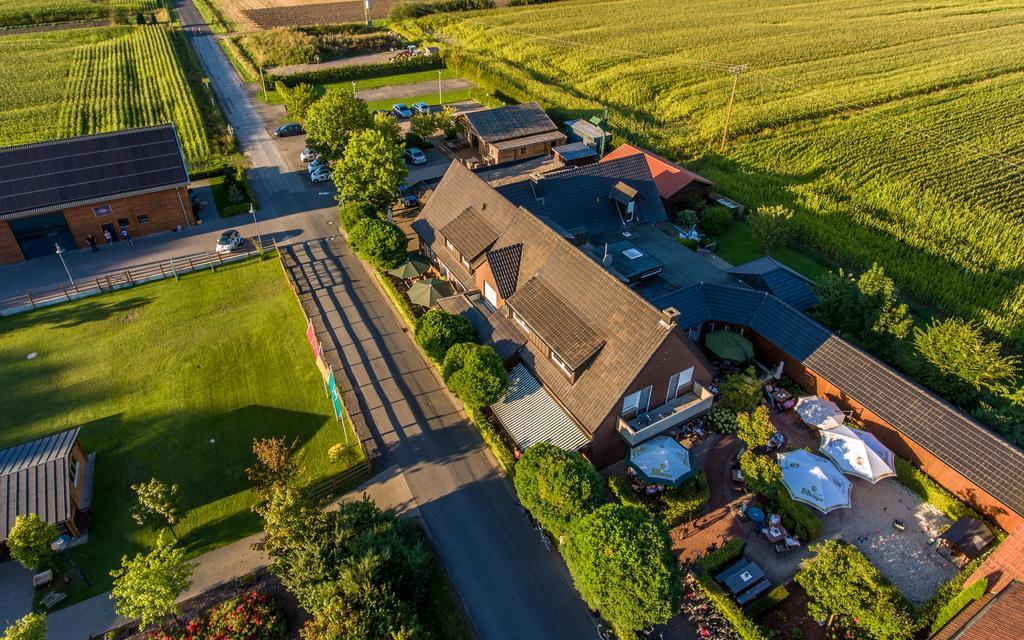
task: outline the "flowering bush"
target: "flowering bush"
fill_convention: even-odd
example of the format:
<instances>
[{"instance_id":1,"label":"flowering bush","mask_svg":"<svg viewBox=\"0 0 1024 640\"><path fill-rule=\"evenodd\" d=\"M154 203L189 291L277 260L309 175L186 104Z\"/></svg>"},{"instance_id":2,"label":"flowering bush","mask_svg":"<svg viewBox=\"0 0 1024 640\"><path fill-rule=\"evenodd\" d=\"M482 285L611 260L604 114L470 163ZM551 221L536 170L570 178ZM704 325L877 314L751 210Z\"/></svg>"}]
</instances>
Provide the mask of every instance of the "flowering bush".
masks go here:
<instances>
[{"instance_id":1,"label":"flowering bush","mask_svg":"<svg viewBox=\"0 0 1024 640\"><path fill-rule=\"evenodd\" d=\"M286 636L285 621L276 605L267 595L254 591L247 595L224 601L210 610L206 618L198 617L188 622L183 628L171 631L162 630L151 633L148 640L281 640Z\"/></svg>"}]
</instances>

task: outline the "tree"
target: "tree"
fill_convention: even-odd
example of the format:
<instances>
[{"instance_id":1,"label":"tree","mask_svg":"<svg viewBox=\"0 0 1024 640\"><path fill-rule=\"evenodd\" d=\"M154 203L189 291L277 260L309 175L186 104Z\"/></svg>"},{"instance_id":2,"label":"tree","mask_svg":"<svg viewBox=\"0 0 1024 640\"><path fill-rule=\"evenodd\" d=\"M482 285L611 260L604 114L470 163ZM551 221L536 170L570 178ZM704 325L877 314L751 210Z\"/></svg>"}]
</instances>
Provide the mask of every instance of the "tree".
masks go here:
<instances>
[{"instance_id":1,"label":"tree","mask_svg":"<svg viewBox=\"0 0 1024 640\"><path fill-rule=\"evenodd\" d=\"M304 120L310 107L318 100L318 96L314 87L305 83L299 83L284 93L286 109L289 116L298 120Z\"/></svg>"},{"instance_id":2,"label":"tree","mask_svg":"<svg viewBox=\"0 0 1024 640\"><path fill-rule=\"evenodd\" d=\"M709 236L717 236L722 234L733 224L733 214L727 207L715 205L704 209L700 215L700 226Z\"/></svg>"},{"instance_id":3,"label":"tree","mask_svg":"<svg viewBox=\"0 0 1024 640\"><path fill-rule=\"evenodd\" d=\"M753 411L762 399L763 390L762 385L753 367L749 367L744 371L731 374L720 384L720 394L721 398L718 404L723 407L737 413Z\"/></svg>"},{"instance_id":4,"label":"tree","mask_svg":"<svg viewBox=\"0 0 1024 640\"><path fill-rule=\"evenodd\" d=\"M381 133L385 138L392 141L399 146L403 145L404 137L399 123L395 117L389 113L375 113L373 117L373 128Z\"/></svg>"},{"instance_id":5,"label":"tree","mask_svg":"<svg viewBox=\"0 0 1024 640\"><path fill-rule=\"evenodd\" d=\"M464 342L451 347L445 357L442 366L442 375L450 390L471 408L481 408L495 403L506 391L508 384L508 376L501 359L491 346Z\"/></svg>"},{"instance_id":6,"label":"tree","mask_svg":"<svg viewBox=\"0 0 1024 640\"><path fill-rule=\"evenodd\" d=\"M838 540L829 540L810 548L818 554L794 579L808 594L808 613L815 619L833 619L845 627L856 627L874 640L908 640L913 637L918 626L903 595L881 575L868 559L853 546Z\"/></svg>"},{"instance_id":7,"label":"tree","mask_svg":"<svg viewBox=\"0 0 1024 640\"><path fill-rule=\"evenodd\" d=\"M130 486L137 496L137 502L132 509L132 517L139 526L164 527L172 527L179 521L180 503L177 493L179 485L168 485L153 477L150 481Z\"/></svg>"},{"instance_id":8,"label":"tree","mask_svg":"<svg viewBox=\"0 0 1024 640\"><path fill-rule=\"evenodd\" d=\"M252 447L256 460L256 464L246 469L246 474L249 480L255 483L254 493L265 498L273 488L294 485L298 476L299 468L294 456L297 440L288 445L282 436L281 438L273 438L254 439Z\"/></svg>"},{"instance_id":9,"label":"tree","mask_svg":"<svg viewBox=\"0 0 1024 640\"><path fill-rule=\"evenodd\" d=\"M36 514L30 514L16 517L14 525L10 531L6 543L12 557L24 567L30 571L44 566L53 557L52 543L58 537L59 533L55 526L45 521Z\"/></svg>"},{"instance_id":10,"label":"tree","mask_svg":"<svg viewBox=\"0 0 1024 640\"><path fill-rule=\"evenodd\" d=\"M926 363L919 374L922 382L955 403L967 406L975 404L980 391L984 389L996 394L1007 394L1015 385L1021 358L1015 356L1003 356L999 343L986 341L978 324L957 318L951 318L944 320L935 320L924 329L914 328L915 347Z\"/></svg>"},{"instance_id":11,"label":"tree","mask_svg":"<svg viewBox=\"0 0 1024 640\"><path fill-rule=\"evenodd\" d=\"M192 563L185 560L184 551L176 546L170 537L161 531L154 549L147 555L137 554L133 559L123 555L121 567L110 572L114 580L110 597L114 600L116 613L127 618L140 618L140 628L147 627L169 614L177 616L178 610L175 600L191 583L193 568Z\"/></svg>"},{"instance_id":12,"label":"tree","mask_svg":"<svg viewBox=\"0 0 1024 640\"><path fill-rule=\"evenodd\" d=\"M424 139L433 134L437 129L436 118L431 114L415 114L410 119L410 124L409 131L411 135Z\"/></svg>"},{"instance_id":13,"label":"tree","mask_svg":"<svg viewBox=\"0 0 1024 640\"><path fill-rule=\"evenodd\" d=\"M359 255L363 260L378 269L391 269L400 263L407 253L408 240L403 232L395 225L376 218L364 218L356 223L354 227L349 231L349 244Z\"/></svg>"},{"instance_id":14,"label":"tree","mask_svg":"<svg viewBox=\"0 0 1024 640\"><path fill-rule=\"evenodd\" d=\"M604 501L604 483L601 476L592 465L578 453L566 451L547 443L538 443L526 449L516 466L514 484L520 501L543 527L557 536L565 535L573 521L591 511Z\"/></svg>"},{"instance_id":15,"label":"tree","mask_svg":"<svg viewBox=\"0 0 1024 640\"><path fill-rule=\"evenodd\" d=\"M563 555L576 587L589 607L599 612L621 638L632 637L634 632L653 624L664 623L672 617L678 604L679 578L675 561L670 551L670 541L664 528L656 523L648 512L640 508L610 504L603 506L579 519L569 532L562 548Z\"/></svg>"},{"instance_id":16,"label":"tree","mask_svg":"<svg viewBox=\"0 0 1024 640\"><path fill-rule=\"evenodd\" d=\"M820 301L813 314L820 321L873 351L881 351L891 348L894 342L905 338L909 332L912 322L907 305L899 303L897 290L892 280L886 276L883 269L877 264L857 278L841 269L837 273L831 272L824 274L816 283L815 288Z\"/></svg>"},{"instance_id":17,"label":"tree","mask_svg":"<svg viewBox=\"0 0 1024 640\"><path fill-rule=\"evenodd\" d=\"M748 217L748 222L755 236L761 244L766 256L774 247L786 244L791 238L793 234L793 212L787 208L780 205L760 207Z\"/></svg>"},{"instance_id":18,"label":"tree","mask_svg":"<svg viewBox=\"0 0 1024 640\"><path fill-rule=\"evenodd\" d=\"M399 186L409 172L403 160L403 148L378 130L370 129L355 134L351 138L349 151L340 165L342 175L340 189L342 200L346 202L356 200L366 202L378 211L383 211L394 202Z\"/></svg>"},{"instance_id":19,"label":"tree","mask_svg":"<svg viewBox=\"0 0 1024 640\"><path fill-rule=\"evenodd\" d=\"M457 117L458 111L454 108L450 106L444 106L440 111L432 113L435 120L435 127L443 132L446 139L453 137L457 132L459 126Z\"/></svg>"},{"instance_id":20,"label":"tree","mask_svg":"<svg viewBox=\"0 0 1024 640\"><path fill-rule=\"evenodd\" d=\"M766 455L760 455L748 449L740 455L740 469L749 487L756 492L769 497L773 497L776 490L776 485L782 478L781 468L774 457Z\"/></svg>"},{"instance_id":21,"label":"tree","mask_svg":"<svg viewBox=\"0 0 1024 640\"><path fill-rule=\"evenodd\" d=\"M766 446L775 434L776 430L770 419L767 407L762 404L758 406L751 412L738 413L737 420L739 427L738 434L739 438L744 441L749 449L754 449Z\"/></svg>"},{"instance_id":22,"label":"tree","mask_svg":"<svg viewBox=\"0 0 1024 640\"><path fill-rule=\"evenodd\" d=\"M384 588L379 587L357 598L333 597L323 609L316 612L306 623L301 632L301 639L306 640L408 640L422 636L422 630L414 611Z\"/></svg>"},{"instance_id":23,"label":"tree","mask_svg":"<svg viewBox=\"0 0 1024 640\"><path fill-rule=\"evenodd\" d=\"M2 638L4 640L45 640L47 633L47 623L44 615L37 613L29 613L7 628Z\"/></svg>"},{"instance_id":24,"label":"tree","mask_svg":"<svg viewBox=\"0 0 1024 640\"><path fill-rule=\"evenodd\" d=\"M367 203L362 201L349 201L339 206L339 213L340 223L343 229L350 232L359 221L370 218L383 220L382 216Z\"/></svg>"},{"instance_id":25,"label":"tree","mask_svg":"<svg viewBox=\"0 0 1024 640\"><path fill-rule=\"evenodd\" d=\"M334 160L343 156L347 145L354 133L370 127L372 122L366 103L350 94L337 89L329 89L324 96L309 106L305 117L306 141L307 145L329 159Z\"/></svg>"},{"instance_id":26,"label":"tree","mask_svg":"<svg viewBox=\"0 0 1024 640\"><path fill-rule=\"evenodd\" d=\"M463 316L451 314L439 309L431 309L417 319L415 329L415 338L417 343L434 362L442 362L449 349L455 344L465 342L474 342L477 338L475 330L470 321Z\"/></svg>"}]
</instances>

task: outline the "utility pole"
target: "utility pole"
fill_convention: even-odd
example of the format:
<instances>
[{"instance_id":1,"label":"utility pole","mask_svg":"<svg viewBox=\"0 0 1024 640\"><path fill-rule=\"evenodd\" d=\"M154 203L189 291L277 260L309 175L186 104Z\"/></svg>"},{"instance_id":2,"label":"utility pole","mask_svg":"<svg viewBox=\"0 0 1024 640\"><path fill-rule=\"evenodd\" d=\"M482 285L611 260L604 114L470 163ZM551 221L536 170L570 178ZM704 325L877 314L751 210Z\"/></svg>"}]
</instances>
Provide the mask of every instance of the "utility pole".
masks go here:
<instances>
[{"instance_id":1,"label":"utility pole","mask_svg":"<svg viewBox=\"0 0 1024 640\"><path fill-rule=\"evenodd\" d=\"M733 83L724 126L722 139L720 147L720 153L724 153L726 146L727 136L733 108L733 106L740 74L748 69L748 65L744 64L729 67L729 71L733 76L734 80Z\"/></svg>"},{"instance_id":2,"label":"utility pole","mask_svg":"<svg viewBox=\"0 0 1024 640\"><path fill-rule=\"evenodd\" d=\"M352 88L352 92L353 96L356 96L356 83L353 79L353 81L351 81Z\"/></svg>"},{"instance_id":3,"label":"utility pole","mask_svg":"<svg viewBox=\"0 0 1024 640\"><path fill-rule=\"evenodd\" d=\"M367 27L372 27L372 19L370 15L371 7L371 0L364 0L364 11L365 19Z\"/></svg>"},{"instance_id":4,"label":"utility pole","mask_svg":"<svg viewBox=\"0 0 1024 640\"><path fill-rule=\"evenodd\" d=\"M607 129L606 131L608 112L607 107L605 107L603 111L603 123L600 129L602 134L601 140L599 157L599 161L603 159L603 156L605 152L605 147L607 135Z\"/></svg>"},{"instance_id":5,"label":"utility pole","mask_svg":"<svg viewBox=\"0 0 1024 640\"><path fill-rule=\"evenodd\" d=\"M261 86L263 90L264 102L268 102L267 92L266 85L264 78L264 74L262 64L260 64L259 68L260 76L260 80Z\"/></svg>"},{"instance_id":6,"label":"utility pole","mask_svg":"<svg viewBox=\"0 0 1024 640\"><path fill-rule=\"evenodd\" d=\"M250 202L250 207L249 211L252 215L256 233L256 240L258 245L262 250L262 242L255 210L253 205Z\"/></svg>"}]
</instances>

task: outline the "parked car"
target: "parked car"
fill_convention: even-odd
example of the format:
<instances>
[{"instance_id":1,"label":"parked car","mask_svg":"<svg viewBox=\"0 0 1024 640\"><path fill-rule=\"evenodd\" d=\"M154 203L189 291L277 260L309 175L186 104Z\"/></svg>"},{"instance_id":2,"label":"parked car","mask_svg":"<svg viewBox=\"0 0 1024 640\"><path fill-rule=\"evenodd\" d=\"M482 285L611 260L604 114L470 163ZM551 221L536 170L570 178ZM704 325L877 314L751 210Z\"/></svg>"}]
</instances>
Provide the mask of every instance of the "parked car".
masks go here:
<instances>
[{"instance_id":1,"label":"parked car","mask_svg":"<svg viewBox=\"0 0 1024 640\"><path fill-rule=\"evenodd\" d=\"M419 203L417 196L411 191L411 187L405 183L401 183L398 188L398 195L401 206L406 209L416 207Z\"/></svg>"},{"instance_id":2,"label":"parked car","mask_svg":"<svg viewBox=\"0 0 1024 640\"><path fill-rule=\"evenodd\" d=\"M419 165L427 163L427 159L423 151L416 147L410 147L405 150L405 157L406 161L414 165Z\"/></svg>"},{"instance_id":3,"label":"parked car","mask_svg":"<svg viewBox=\"0 0 1024 640\"><path fill-rule=\"evenodd\" d=\"M423 102L417 102L412 105L412 110L419 114L429 115L431 113L431 109L429 105Z\"/></svg>"},{"instance_id":4,"label":"parked car","mask_svg":"<svg viewBox=\"0 0 1024 640\"><path fill-rule=\"evenodd\" d=\"M310 173L310 178L311 182L315 183L329 181L332 179L332 174L330 168L324 168L324 169Z\"/></svg>"},{"instance_id":5,"label":"parked car","mask_svg":"<svg viewBox=\"0 0 1024 640\"><path fill-rule=\"evenodd\" d=\"M320 157L307 164L307 171L311 174L318 171L325 169L331 169L328 161Z\"/></svg>"},{"instance_id":6,"label":"parked car","mask_svg":"<svg viewBox=\"0 0 1024 640\"><path fill-rule=\"evenodd\" d=\"M300 154L300 162L308 163L320 158L320 155L314 150L307 146Z\"/></svg>"},{"instance_id":7,"label":"parked car","mask_svg":"<svg viewBox=\"0 0 1024 640\"><path fill-rule=\"evenodd\" d=\"M301 124L297 123L289 123L281 126L274 130L273 135L276 137L288 137L305 134L305 132Z\"/></svg>"},{"instance_id":8,"label":"parked car","mask_svg":"<svg viewBox=\"0 0 1024 640\"><path fill-rule=\"evenodd\" d=\"M245 240L238 230L231 229L223 232L217 241L215 250L219 253L226 252L230 252L245 246Z\"/></svg>"},{"instance_id":9,"label":"parked car","mask_svg":"<svg viewBox=\"0 0 1024 640\"><path fill-rule=\"evenodd\" d=\"M402 118L408 118L412 116L413 112L408 106L403 103L399 103L392 106L392 111L397 117Z\"/></svg>"}]
</instances>

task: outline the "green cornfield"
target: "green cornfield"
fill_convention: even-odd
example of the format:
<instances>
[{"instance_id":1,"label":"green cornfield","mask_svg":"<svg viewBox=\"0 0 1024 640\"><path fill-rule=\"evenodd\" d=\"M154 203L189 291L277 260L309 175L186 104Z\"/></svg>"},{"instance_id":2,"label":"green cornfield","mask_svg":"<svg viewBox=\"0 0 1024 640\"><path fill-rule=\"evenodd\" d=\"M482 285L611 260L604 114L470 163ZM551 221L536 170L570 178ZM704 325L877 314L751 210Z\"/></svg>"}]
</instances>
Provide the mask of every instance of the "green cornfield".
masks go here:
<instances>
[{"instance_id":1,"label":"green cornfield","mask_svg":"<svg viewBox=\"0 0 1024 640\"><path fill-rule=\"evenodd\" d=\"M749 205L784 204L795 210L800 239L854 269L881 263L905 293L944 312L977 319L994 332L1024 345L1024 108L1024 5L1018 0L826 0L795 4L778 0L712 0L696 3L653 3L646 0L569 0L469 14L437 14L401 27L449 43L451 63L469 79L516 100L536 99L560 118L607 114L615 138L645 145L696 168L718 183L719 190ZM750 65L740 76L727 151L718 153L732 80L731 65Z\"/></svg>"},{"instance_id":2,"label":"green cornfield","mask_svg":"<svg viewBox=\"0 0 1024 640\"><path fill-rule=\"evenodd\" d=\"M17 35L0 36L0 86L7 88L0 96L0 146L5 146L170 122L175 124L189 164L194 166L203 164L212 152L199 108L176 56L170 27L158 26L131 26L79 29Z\"/></svg>"},{"instance_id":3,"label":"green cornfield","mask_svg":"<svg viewBox=\"0 0 1024 640\"><path fill-rule=\"evenodd\" d=\"M102 19L108 17L115 11L121 11L127 14L135 12L156 9L158 5L158 0L0 0L0 27L4 27L62 22L72 20Z\"/></svg>"}]
</instances>

